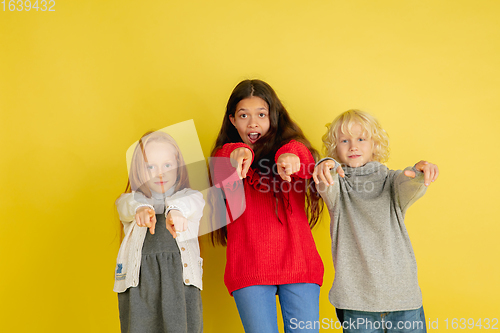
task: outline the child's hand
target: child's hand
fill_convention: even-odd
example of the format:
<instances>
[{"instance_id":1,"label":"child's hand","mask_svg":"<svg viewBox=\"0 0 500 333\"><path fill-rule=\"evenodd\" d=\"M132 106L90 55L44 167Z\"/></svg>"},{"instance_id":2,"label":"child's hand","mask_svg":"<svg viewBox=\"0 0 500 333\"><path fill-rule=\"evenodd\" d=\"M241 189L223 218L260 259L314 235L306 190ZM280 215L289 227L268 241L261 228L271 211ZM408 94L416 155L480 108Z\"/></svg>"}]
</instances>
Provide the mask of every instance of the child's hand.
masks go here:
<instances>
[{"instance_id":1,"label":"child's hand","mask_svg":"<svg viewBox=\"0 0 500 333\"><path fill-rule=\"evenodd\" d=\"M424 182L425 186L429 186L431 182L434 182L437 178L439 174L438 166L434 164L422 160L415 165L415 168L419 171L423 172L424 174ZM414 171L408 170L403 173L408 177L413 178L416 176Z\"/></svg>"},{"instance_id":2,"label":"child's hand","mask_svg":"<svg viewBox=\"0 0 500 333\"><path fill-rule=\"evenodd\" d=\"M297 155L290 153L284 153L279 156L277 162L277 168L278 172L282 179L286 181L291 182L291 175L299 171L300 169L300 159Z\"/></svg>"},{"instance_id":3,"label":"child's hand","mask_svg":"<svg viewBox=\"0 0 500 333\"><path fill-rule=\"evenodd\" d=\"M150 231L151 234L154 234L155 230L156 219L155 212L154 210L148 207L144 206L145 207L139 207L136 212L135 218L136 222L139 227L148 227Z\"/></svg>"},{"instance_id":4,"label":"child's hand","mask_svg":"<svg viewBox=\"0 0 500 333\"><path fill-rule=\"evenodd\" d=\"M177 235L178 232L182 232L187 230L188 223L187 219L182 215L182 213L178 210L171 209L167 215L166 222L167 228L174 238L176 238L178 234Z\"/></svg>"},{"instance_id":5,"label":"child's hand","mask_svg":"<svg viewBox=\"0 0 500 333\"><path fill-rule=\"evenodd\" d=\"M240 179L245 178L248 171L250 167L252 159L252 153L249 149L244 147L241 147L234 150L230 155L231 162L233 166L237 169L237 173Z\"/></svg>"},{"instance_id":6,"label":"child's hand","mask_svg":"<svg viewBox=\"0 0 500 333\"><path fill-rule=\"evenodd\" d=\"M314 171L313 172L313 178L316 184L319 184L320 180L328 186L335 184L331 175L330 170L334 168L336 163L332 160L325 160L315 167ZM341 166L339 166L336 171L342 178L346 175L345 174Z\"/></svg>"}]
</instances>

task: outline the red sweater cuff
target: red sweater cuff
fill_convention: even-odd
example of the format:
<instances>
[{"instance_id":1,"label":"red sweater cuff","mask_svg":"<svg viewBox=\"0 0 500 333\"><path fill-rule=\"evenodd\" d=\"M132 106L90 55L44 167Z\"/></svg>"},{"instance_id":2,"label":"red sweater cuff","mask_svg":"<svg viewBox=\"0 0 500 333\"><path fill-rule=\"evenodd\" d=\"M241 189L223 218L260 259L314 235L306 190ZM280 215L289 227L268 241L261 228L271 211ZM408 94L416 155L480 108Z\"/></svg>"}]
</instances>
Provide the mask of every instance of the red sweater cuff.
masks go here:
<instances>
[{"instance_id":1,"label":"red sweater cuff","mask_svg":"<svg viewBox=\"0 0 500 333\"><path fill-rule=\"evenodd\" d=\"M247 144L243 143L226 143L223 147L216 151L215 155L212 159L211 164L211 169L213 176L212 180L215 186L219 187L223 187L230 190L234 190L238 185L241 181L236 171L236 168L231 164L230 157L231 153L236 149L241 148L248 148L252 153L252 162L254 157L254 152Z\"/></svg>"},{"instance_id":2,"label":"red sweater cuff","mask_svg":"<svg viewBox=\"0 0 500 333\"><path fill-rule=\"evenodd\" d=\"M230 155L235 149L240 148L248 148L252 153L252 163L254 158L254 153L252 149L246 144L241 142L242 143L228 143L223 145L223 147L216 151L215 156L216 157L230 157Z\"/></svg>"}]
</instances>

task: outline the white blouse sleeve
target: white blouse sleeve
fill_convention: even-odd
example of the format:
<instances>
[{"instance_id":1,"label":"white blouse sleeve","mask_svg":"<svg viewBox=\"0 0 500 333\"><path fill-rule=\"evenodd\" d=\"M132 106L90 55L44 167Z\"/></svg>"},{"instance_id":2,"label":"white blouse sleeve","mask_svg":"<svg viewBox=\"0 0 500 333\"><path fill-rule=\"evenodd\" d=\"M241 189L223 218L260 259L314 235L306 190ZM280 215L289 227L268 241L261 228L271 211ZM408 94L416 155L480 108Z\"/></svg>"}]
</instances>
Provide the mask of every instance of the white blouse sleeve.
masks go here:
<instances>
[{"instance_id":1,"label":"white blouse sleeve","mask_svg":"<svg viewBox=\"0 0 500 333\"><path fill-rule=\"evenodd\" d=\"M145 203L146 197L140 193L136 192L131 193L123 193L116 201L116 205L120 220L124 223L127 222L131 222L135 219L136 210L141 207L145 206L149 207L154 210L154 208L152 205Z\"/></svg>"},{"instance_id":2,"label":"white blouse sleeve","mask_svg":"<svg viewBox=\"0 0 500 333\"><path fill-rule=\"evenodd\" d=\"M166 215L170 209L178 209L188 221L188 226L186 231L179 233L180 241L182 241L198 237L200 220L203 214L203 210L205 203L203 196L200 192L190 189L185 189L175 193L173 196L166 198L165 203L167 207Z\"/></svg>"}]
</instances>

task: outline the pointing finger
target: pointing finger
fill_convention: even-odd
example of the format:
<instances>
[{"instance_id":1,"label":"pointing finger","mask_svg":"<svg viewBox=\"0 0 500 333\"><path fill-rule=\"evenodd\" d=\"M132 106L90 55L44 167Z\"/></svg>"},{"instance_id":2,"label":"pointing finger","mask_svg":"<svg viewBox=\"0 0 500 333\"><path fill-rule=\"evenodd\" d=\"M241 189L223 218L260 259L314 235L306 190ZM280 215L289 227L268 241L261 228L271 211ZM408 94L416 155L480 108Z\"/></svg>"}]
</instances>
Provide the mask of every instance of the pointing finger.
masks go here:
<instances>
[{"instance_id":1,"label":"pointing finger","mask_svg":"<svg viewBox=\"0 0 500 333\"><path fill-rule=\"evenodd\" d=\"M156 218L156 214L155 216L154 212L155 211L149 210L153 212L153 213L152 217L150 213L150 223L151 225L149 229L151 234L154 234L155 232L155 226L157 221Z\"/></svg>"},{"instance_id":2,"label":"pointing finger","mask_svg":"<svg viewBox=\"0 0 500 333\"><path fill-rule=\"evenodd\" d=\"M249 159L245 159L242 161L242 165L241 174L242 178L246 178L247 173L250 167L250 161Z\"/></svg>"},{"instance_id":3,"label":"pointing finger","mask_svg":"<svg viewBox=\"0 0 500 333\"><path fill-rule=\"evenodd\" d=\"M424 182L425 186L429 186L430 184L430 180L432 176L432 169L426 168L425 167L424 174Z\"/></svg>"},{"instance_id":4,"label":"pointing finger","mask_svg":"<svg viewBox=\"0 0 500 333\"><path fill-rule=\"evenodd\" d=\"M439 171L436 166L435 174L432 180L433 183L435 180L437 180L439 173Z\"/></svg>"},{"instance_id":5,"label":"pointing finger","mask_svg":"<svg viewBox=\"0 0 500 333\"><path fill-rule=\"evenodd\" d=\"M318 174L317 172L318 168L316 167L313 172L313 179L316 184L319 184Z\"/></svg>"},{"instance_id":6,"label":"pointing finger","mask_svg":"<svg viewBox=\"0 0 500 333\"><path fill-rule=\"evenodd\" d=\"M278 167L278 172L281 178L284 180L288 181L289 176L286 175L284 169L282 167Z\"/></svg>"},{"instance_id":7,"label":"pointing finger","mask_svg":"<svg viewBox=\"0 0 500 333\"><path fill-rule=\"evenodd\" d=\"M287 181L291 181L291 179L290 175L293 174L293 169L291 164L289 163L282 163L282 166L284 170L285 176L286 174L286 179Z\"/></svg>"},{"instance_id":8,"label":"pointing finger","mask_svg":"<svg viewBox=\"0 0 500 333\"><path fill-rule=\"evenodd\" d=\"M345 173L341 166L340 165L337 169L337 173L338 173L340 177L344 178L345 177Z\"/></svg>"},{"instance_id":9,"label":"pointing finger","mask_svg":"<svg viewBox=\"0 0 500 333\"><path fill-rule=\"evenodd\" d=\"M175 232L172 224L166 223L166 227L167 229L173 237L175 239L177 237L177 233Z\"/></svg>"}]
</instances>

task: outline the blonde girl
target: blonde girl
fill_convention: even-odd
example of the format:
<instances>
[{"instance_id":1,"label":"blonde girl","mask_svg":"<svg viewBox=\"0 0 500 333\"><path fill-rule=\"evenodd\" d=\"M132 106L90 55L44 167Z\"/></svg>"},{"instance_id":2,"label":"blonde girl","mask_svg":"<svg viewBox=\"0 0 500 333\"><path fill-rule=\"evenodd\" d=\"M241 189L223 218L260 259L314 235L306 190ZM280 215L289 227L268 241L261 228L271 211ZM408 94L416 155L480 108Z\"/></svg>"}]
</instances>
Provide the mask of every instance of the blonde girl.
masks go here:
<instances>
[{"instance_id":1,"label":"blonde girl","mask_svg":"<svg viewBox=\"0 0 500 333\"><path fill-rule=\"evenodd\" d=\"M160 131L145 134L139 141L133 153L126 192L115 202L124 231L124 237L118 254L116 270L114 291L118 293L121 331L135 333L150 333L166 332L171 333L202 332L202 308L200 292L202 288L202 263L198 241L199 223L204 205L203 197L200 193L189 188L189 180L183 157L175 140L169 135Z\"/></svg>"}]
</instances>

